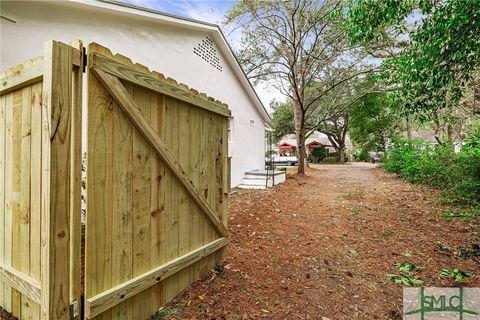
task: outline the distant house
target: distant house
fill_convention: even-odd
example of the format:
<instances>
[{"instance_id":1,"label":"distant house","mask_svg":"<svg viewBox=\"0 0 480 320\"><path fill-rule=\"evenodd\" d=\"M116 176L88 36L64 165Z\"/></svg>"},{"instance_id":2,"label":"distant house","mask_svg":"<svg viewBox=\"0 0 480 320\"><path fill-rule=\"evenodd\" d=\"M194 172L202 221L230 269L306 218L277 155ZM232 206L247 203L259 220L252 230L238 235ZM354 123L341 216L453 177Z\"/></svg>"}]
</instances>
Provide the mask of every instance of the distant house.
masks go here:
<instances>
[{"instance_id":1,"label":"distant house","mask_svg":"<svg viewBox=\"0 0 480 320\"><path fill-rule=\"evenodd\" d=\"M329 155L335 154L335 149L331 144L326 134L316 131L311 136L306 139L306 144L307 156L315 148L325 148L325 149ZM280 153L284 152L289 155L296 154L297 147L297 143L296 138L294 134L290 134L284 136L277 144L274 150Z\"/></svg>"},{"instance_id":2,"label":"distant house","mask_svg":"<svg viewBox=\"0 0 480 320\"><path fill-rule=\"evenodd\" d=\"M315 140L307 144L306 145L307 150L307 154L310 154L313 150L314 149L321 149L326 147L327 146Z\"/></svg>"},{"instance_id":3,"label":"distant house","mask_svg":"<svg viewBox=\"0 0 480 320\"><path fill-rule=\"evenodd\" d=\"M239 185L247 171L265 169L265 132L271 130L270 118L260 100L241 67L219 26L211 23L186 18L114 1L75 0L73 1L1 1L1 27L0 70L5 70L26 60L43 54L43 44L51 39L67 43L76 39L82 40L86 48L90 42L96 42L110 49L114 54L119 53L164 75L228 104L232 114L228 130L229 154L231 166L231 187Z\"/></svg>"},{"instance_id":4,"label":"distant house","mask_svg":"<svg viewBox=\"0 0 480 320\"><path fill-rule=\"evenodd\" d=\"M283 154L292 155L296 153L296 146L288 143L286 142L279 144L278 147L277 146L279 154Z\"/></svg>"}]
</instances>

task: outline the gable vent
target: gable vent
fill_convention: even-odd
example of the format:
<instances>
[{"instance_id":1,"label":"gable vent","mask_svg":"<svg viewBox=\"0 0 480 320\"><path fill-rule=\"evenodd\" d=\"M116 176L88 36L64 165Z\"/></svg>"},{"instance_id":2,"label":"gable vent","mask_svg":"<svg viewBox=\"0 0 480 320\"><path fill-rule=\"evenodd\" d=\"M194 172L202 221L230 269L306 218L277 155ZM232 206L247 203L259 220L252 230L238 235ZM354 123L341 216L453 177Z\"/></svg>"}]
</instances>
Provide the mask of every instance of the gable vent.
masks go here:
<instances>
[{"instance_id":1,"label":"gable vent","mask_svg":"<svg viewBox=\"0 0 480 320\"><path fill-rule=\"evenodd\" d=\"M206 36L193 50L196 55L197 55L212 66L220 71L222 71L222 67L220 63L220 60L217 53L214 43L210 37Z\"/></svg>"}]
</instances>

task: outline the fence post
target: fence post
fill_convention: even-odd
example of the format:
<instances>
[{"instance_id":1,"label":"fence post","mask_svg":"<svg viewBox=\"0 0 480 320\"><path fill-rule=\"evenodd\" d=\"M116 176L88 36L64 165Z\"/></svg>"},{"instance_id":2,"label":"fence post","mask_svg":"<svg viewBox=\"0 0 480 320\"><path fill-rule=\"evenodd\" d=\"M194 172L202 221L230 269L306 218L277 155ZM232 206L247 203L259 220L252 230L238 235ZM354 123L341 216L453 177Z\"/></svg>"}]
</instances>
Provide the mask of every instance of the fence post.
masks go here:
<instances>
[{"instance_id":1,"label":"fence post","mask_svg":"<svg viewBox=\"0 0 480 320\"><path fill-rule=\"evenodd\" d=\"M70 171L71 161L70 157L72 118L72 50L70 46L53 41L49 41L44 48L44 69L42 115L42 156L41 237L41 319L69 319L70 291L69 277L70 267L70 214Z\"/></svg>"}]
</instances>

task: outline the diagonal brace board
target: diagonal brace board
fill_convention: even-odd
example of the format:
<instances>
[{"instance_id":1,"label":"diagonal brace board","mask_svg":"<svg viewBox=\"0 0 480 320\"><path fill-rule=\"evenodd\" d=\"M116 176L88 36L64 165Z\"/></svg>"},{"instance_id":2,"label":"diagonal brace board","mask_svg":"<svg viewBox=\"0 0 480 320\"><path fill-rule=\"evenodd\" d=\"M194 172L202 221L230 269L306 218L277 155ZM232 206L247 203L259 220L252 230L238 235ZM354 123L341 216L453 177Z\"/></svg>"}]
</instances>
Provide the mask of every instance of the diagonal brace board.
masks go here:
<instances>
[{"instance_id":1,"label":"diagonal brace board","mask_svg":"<svg viewBox=\"0 0 480 320\"><path fill-rule=\"evenodd\" d=\"M158 135L145 118L133 99L118 78L96 68L92 68L92 70L125 113L168 167L190 194L194 200L199 206L207 217L215 227L221 236L228 237L228 230L218 217L204 198L197 190L193 183L188 177L185 170L176 159L168 147Z\"/></svg>"}]
</instances>

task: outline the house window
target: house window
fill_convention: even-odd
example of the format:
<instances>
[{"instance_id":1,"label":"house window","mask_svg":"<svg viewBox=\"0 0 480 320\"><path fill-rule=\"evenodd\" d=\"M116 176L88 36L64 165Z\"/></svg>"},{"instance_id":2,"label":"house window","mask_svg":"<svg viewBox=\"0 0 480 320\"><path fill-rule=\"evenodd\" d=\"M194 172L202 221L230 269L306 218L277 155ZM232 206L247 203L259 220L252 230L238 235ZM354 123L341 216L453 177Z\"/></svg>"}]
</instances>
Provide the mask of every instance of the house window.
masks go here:
<instances>
[{"instance_id":1,"label":"house window","mask_svg":"<svg viewBox=\"0 0 480 320\"><path fill-rule=\"evenodd\" d=\"M234 127L234 117L231 117L228 123L228 139L229 143L235 142L233 141Z\"/></svg>"}]
</instances>

